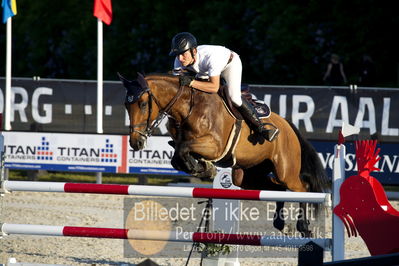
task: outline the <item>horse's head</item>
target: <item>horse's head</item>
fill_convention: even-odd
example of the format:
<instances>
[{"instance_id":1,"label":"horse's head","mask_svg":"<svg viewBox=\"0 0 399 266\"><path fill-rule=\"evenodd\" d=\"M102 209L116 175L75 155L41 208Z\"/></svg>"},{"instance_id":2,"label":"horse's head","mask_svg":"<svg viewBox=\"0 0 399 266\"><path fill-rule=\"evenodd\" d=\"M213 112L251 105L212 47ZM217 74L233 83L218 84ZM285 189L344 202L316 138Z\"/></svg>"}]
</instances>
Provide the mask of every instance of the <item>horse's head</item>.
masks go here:
<instances>
[{"instance_id":1,"label":"horse's head","mask_svg":"<svg viewBox=\"0 0 399 266\"><path fill-rule=\"evenodd\" d=\"M151 135L154 128L154 120L156 120L159 113L158 108L154 109L153 103L154 99L149 88L148 84L143 75L139 74L137 80L132 81L128 80L118 73L119 77L127 91L125 101L125 106L130 118L129 132L130 136L130 145L135 151L143 149L145 145L147 137Z\"/></svg>"}]
</instances>

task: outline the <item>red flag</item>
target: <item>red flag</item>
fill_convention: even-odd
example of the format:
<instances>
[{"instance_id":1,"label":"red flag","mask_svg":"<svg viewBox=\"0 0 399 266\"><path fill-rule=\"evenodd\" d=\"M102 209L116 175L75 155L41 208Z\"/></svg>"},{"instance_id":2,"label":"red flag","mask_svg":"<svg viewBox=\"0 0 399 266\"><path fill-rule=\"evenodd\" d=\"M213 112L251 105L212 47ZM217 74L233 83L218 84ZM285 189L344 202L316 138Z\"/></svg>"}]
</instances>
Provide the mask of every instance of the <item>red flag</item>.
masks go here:
<instances>
[{"instance_id":1,"label":"red flag","mask_svg":"<svg viewBox=\"0 0 399 266\"><path fill-rule=\"evenodd\" d=\"M94 10L93 15L105 23L105 24L110 25L112 20L112 7L111 0L95 0L94 3Z\"/></svg>"}]
</instances>

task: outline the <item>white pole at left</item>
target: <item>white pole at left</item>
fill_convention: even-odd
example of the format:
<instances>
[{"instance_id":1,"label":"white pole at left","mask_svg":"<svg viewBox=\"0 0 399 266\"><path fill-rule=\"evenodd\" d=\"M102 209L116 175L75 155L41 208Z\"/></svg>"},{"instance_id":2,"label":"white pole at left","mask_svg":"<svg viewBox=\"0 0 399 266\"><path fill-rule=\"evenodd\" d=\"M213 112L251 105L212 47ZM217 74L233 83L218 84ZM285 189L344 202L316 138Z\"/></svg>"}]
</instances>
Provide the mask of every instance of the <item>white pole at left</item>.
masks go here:
<instances>
[{"instance_id":1,"label":"white pole at left","mask_svg":"<svg viewBox=\"0 0 399 266\"><path fill-rule=\"evenodd\" d=\"M98 36L97 41L98 45L97 62L97 133L103 133L103 25L102 21L98 18L97 25Z\"/></svg>"},{"instance_id":2,"label":"white pole at left","mask_svg":"<svg viewBox=\"0 0 399 266\"><path fill-rule=\"evenodd\" d=\"M102 135L103 131L103 23L99 18L97 21L97 48L97 85L97 133ZM96 172L96 183L101 185L102 181L102 172Z\"/></svg>"},{"instance_id":3,"label":"white pole at left","mask_svg":"<svg viewBox=\"0 0 399 266\"><path fill-rule=\"evenodd\" d=\"M12 19L10 16L7 20L7 26L6 32L7 30L6 53L6 74L5 95L4 126L5 131L6 130L11 130L11 97L11 65L12 43Z\"/></svg>"}]
</instances>

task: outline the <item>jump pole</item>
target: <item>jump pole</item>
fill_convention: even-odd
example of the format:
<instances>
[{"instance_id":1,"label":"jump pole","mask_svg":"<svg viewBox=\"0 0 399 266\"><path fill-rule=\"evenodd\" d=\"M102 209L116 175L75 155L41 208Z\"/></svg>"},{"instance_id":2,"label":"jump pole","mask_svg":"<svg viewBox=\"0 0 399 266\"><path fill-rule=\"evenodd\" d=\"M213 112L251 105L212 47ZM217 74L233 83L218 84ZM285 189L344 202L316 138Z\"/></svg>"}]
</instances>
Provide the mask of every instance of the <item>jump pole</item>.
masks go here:
<instances>
[{"instance_id":1,"label":"jump pole","mask_svg":"<svg viewBox=\"0 0 399 266\"><path fill-rule=\"evenodd\" d=\"M325 193L301 192L279 191L257 190L216 189L208 188L199 188L164 186L127 185L96 184L80 183L41 182L19 181L13 181L5 180L2 185L3 189L10 192L15 191L44 192L79 193L108 194L147 196L159 196L174 197L197 198L231 199L244 200L267 201L285 201L294 202L317 203L325 203L329 194Z\"/></svg>"},{"instance_id":2,"label":"jump pole","mask_svg":"<svg viewBox=\"0 0 399 266\"><path fill-rule=\"evenodd\" d=\"M334 152L333 179L333 188L332 199L333 203L332 210L339 204L340 200L340 188L345 179L345 162L346 148L344 144L339 144L335 146ZM332 222L332 261L345 260L345 245L344 226L342 222L338 216L333 213Z\"/></svg>"},{"instance_id":3,"label":"jump pole","mask_svg":"<svg viewBox=\"0 0 399 266\"><path fill-rule=\"evenodd\" d=\"M153 231L126 229L110 228L83 227L63 226L38 225L20 224L11 224L5 223L1 225L1 230L3 234L8 235L16 234L25 235L58 236L79 237L102 238L124 239L149 240L179 242L193 242L221 244L240 245L269 246L280 246L299 247L312 241L319 245L325 249L330 249L331 239L319 238L302 238L284 237L268 236L245 234L228 234L218 233L196 232L170 231Z\"/></svg>"}]
</instances>

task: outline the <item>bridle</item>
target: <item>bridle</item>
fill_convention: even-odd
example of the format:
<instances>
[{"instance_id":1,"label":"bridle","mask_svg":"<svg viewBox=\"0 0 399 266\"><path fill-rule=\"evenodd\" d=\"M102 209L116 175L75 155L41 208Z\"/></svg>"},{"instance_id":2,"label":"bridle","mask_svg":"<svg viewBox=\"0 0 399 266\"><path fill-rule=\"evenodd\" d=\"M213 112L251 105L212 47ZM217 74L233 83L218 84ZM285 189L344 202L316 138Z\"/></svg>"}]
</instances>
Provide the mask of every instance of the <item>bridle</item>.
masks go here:
<instances>
[{"instance_id":1,"label":"bridle","mask_svg":"<svg viewBox=\"0 0 399 266\"><path fill-rule=\"evenodd\" d=\"M162 109L158 99L154 96L150 89L146 80L142 76L142 80L140 80L141 77L139 76L138 82L142 90L142 92L138 95L137 99L141 98L144 93L148 93L148 99L149 97L148 106L148 116L145 123L141 123L136 125L129 125L129 133L137 133L146 138L151 137L155 129L159 126L163 119L168 116L171 117L170 113L169 113L172 108L177 101L183 93L184 86L180 86L177 92L166 106ZM192 112L192 108L194 104L193 90L191 87L191 92L190 107L188 115L183 119L181 123L182 123L190 116ZM159 109L159 113L157 117L151 122L151 117L153 109L153 101L157 105ZM127 100L125 103L126 105L134 103L128 100L128 96L127 95ZM136 128L146 126L144 131L139 130Z\"/></svg>"}]
</instances>

